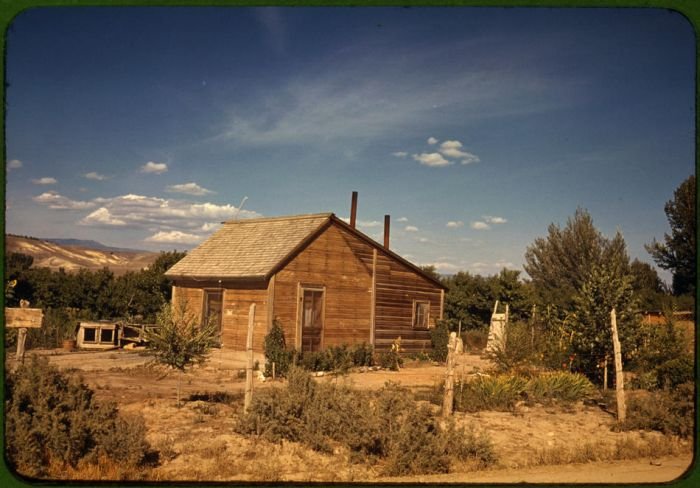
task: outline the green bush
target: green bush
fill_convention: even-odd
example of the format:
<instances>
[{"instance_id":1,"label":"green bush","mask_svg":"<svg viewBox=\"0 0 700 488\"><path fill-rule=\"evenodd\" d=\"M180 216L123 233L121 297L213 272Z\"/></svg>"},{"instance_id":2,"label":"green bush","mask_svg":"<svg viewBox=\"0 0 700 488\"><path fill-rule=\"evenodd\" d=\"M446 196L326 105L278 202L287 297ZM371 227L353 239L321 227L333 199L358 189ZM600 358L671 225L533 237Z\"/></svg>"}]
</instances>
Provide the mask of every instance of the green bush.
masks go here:
<instances>
[{"instance_id":1,"label":"green bush","mask_svg":"<svg viewBox=\"0 0 700 488\"><path fill-rule=\"evenodd\" d=\"M528 380L525 389L527 396L529 400L541 403L547 403L553 401L574 402L590 396L595 392L595 387L584 375L566 372L553 372L549 373L545 373L535 376Z\"/></svg>"},{"instance_id":2,"label":"green bush","mask_svg":"<svg viewBox=\"0 0 700 488\"><path fill-rule=\"evenodd\" d=\"M462 332L462 338L465 351L483 351L487 345L488 335L488 328L478 328L465 331Z\"/></svg>"},{"instance_id":3,"label":"green bush","mask_svg":"<svg viewBox=\"0 0 700 488\"><path fill-rule=\"evenodd\" d=\"M694 381L694 365L692 357L687 354L683 354L676 358L668 360L656 367L657 386L664 388L674 388L681 384Z\"/></svg>"},{"instance_id":4,"label":"green bush","mask_svg":"<svg viewBox=\"0 0 700 488\"><path fill-rule=\"evenodd\" d=\"M695 432L694 422L695 416L695 386L694 382L688 382L677 386L674 390L656 391L648 392L642 391L638 394L630 396L627 402L626 421L618 426L622 430L655 430L667 434L677 435L683 437L691 437Z\"/></svg>"},{"instance_id":5,"label":"green bush","mask_svg":"<svg viewBox=\"0 0 700 488\"><path fill-rule=\"evenodd\" d=\"M373 366L374 362L373 356L374 352L373 346L371 344L367 344L363 342L363 343L354 345L351 349L352 358L354 366L364 366L368 367Z\"/></svg>"},{"instance_id":6,"label":"green bush","mask_svg":"<svg viewBox=\"0 0 700 488\"><path fill-rule=\"evenodd\" d=\"M430 336L432 348L431 353L432 359L439 362L445 362L447 358L448 352L449 335L450 333L447 322L440 320L434 328L430 330Z\"/></svg>"},{"instance_id":7,"label":"green bush","mask_svg":"<svg viewBox=\"0 0 700 488\"><path fill-rule=\"evenodd\" d=\"M391 350L383 351L379 353L378 362L382 368L387 369L394 371L398 371L403 364L403 359L399 353L396 350L392 349Z\"/></svg>"},{"instance_id":8,"label":"green bush","mask_svg":"<svg viewBox=\"0 0 700 488\"><path fill-rule=\"evenodd\" d=\"M10 466L19 473L32 477L46 477L52 467L63 465L76 467L80 461L96 465L100 456L104 455L123 465L137 466L143 463L149 446L145 438L145 426L142 418L121 416L113 403L100 404L93 400L93 392L77 378L66 375L50 365L46 359L33 356L31 360L7 376L5 413L6 417L6 453Z\"/></svg>"},{"instance_id":9,"label":"green bush","mask_svg":"<svg viewBox=\"0 0 700 488\"><path fill-rule=\"evenodd\" d=\"M338 448L347 449L353 460L373 463L386 458L385 472L389 475L448 472L454 459L474 459L481 463L490 464L495 460L490 443L486 437L456 429L452 422L443 427L429 407L418 408L407 390L390 383L377 392L357 390L328 383L316 383L306 371L294 367L290 369L287 388L273 388L259 392L254 399L249 413L240 418L236 428L239 433L259 436L272 441L288 440L302 443L321 452L334 452Z\"/></svg>"},{"instance_id":10,"label":"green bush","mask_svg":"<svg viewBox=\"0 0 700 488\"><path fill-rule=\"evenodd\" d=\"M281 376L285 376L291 363L292 355L287 349L283 330L281 325L278 320L274 320L271 328L264 340L264 353L266 360L264 375L267 376L272 376L272 364L275 363L275 374Z\"/></svg>"}]
</instances>

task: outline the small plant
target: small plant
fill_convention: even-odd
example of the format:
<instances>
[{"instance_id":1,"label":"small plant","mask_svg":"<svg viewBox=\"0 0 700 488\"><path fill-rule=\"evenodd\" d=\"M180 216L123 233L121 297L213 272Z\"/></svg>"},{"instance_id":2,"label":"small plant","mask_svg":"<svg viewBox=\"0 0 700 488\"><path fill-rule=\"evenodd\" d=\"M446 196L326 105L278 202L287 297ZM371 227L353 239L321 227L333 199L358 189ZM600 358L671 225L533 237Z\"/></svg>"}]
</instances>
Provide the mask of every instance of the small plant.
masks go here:
<instances>
[{"instance_id":1,"label":"small plant","mask_svg":"<svg viewBox=\"0 0 700 488\"><path fill-rule=\"evenodd\" d=\"M182 374L188 367L205 362L211 348L217 344L217 326L210 322L200 325L193 314L187 310L186 303L182 302L181 306L174 311L170 305L165 305L157 317L158 328L147 329L146 334L149 349L153 352L155 361L179 372L177 388L177 404L180 405L180 390Z\"/></svg>"},{"instance_id":2,"label":"small plant","mask_svg":"<svg viewBox=\"0 0 700 488\"><path fill-rule=\"evenodd\" d=\"M532 378L526 383L526 392L529 400L541 403L547 403L555 400L565 402L572 402L580 400L594 394L595 388L593 385L584 375L565 372L552 372L550 373L543 373Z\"/></svg>"},{"instance_id":3,"label":"small plant","mask_svg":"<svg viewBox=\"0 0 700 488\"><path fill-rule=\"evenodd\" d=\"M472 329L462 332L462 338L465 351L480 352L484 350L487 344L488 336L488 328L479 328L477 329Z\"/></svg>"},{"instance_id":4,"label":"small plant","mask_svg":"<svg viewBox=\"0 0 700 488\"><path fill-rule=\"evenodd\" d=\"M401 347L401 337L398 337L392 344L391 348L387 351L382 351L379 356L379 365L383 368L394 371L398 371L403 364L403 359L401 355L402 348Z\"/></svg>"},{"instance_id":5,"label":"small plant","mask_svg":"<svg viewBox=\"0 0 700 488\"><path fill-rule=\"evenodd\" d=\"M695 431L694 425L695 411L694 403L695 393L695 386L692 381L678 386L673 390L657 391L650 392L640 391L637 395L631 396L627 402L627 416L624 423L617 426L621 430L653 430L682 437L690 437Z\"/></svg>"}]
</instances>

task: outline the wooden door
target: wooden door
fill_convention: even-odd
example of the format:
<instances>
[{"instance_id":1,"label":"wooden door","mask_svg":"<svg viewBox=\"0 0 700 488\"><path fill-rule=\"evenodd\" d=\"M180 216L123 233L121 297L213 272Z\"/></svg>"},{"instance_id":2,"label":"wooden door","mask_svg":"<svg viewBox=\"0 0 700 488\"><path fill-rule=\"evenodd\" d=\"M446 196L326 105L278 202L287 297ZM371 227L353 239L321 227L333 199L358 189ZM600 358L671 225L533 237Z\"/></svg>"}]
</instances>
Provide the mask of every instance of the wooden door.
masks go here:
<instances>
[{"instance_id":1,"label":"wooden door","mask_svg":"<svg viewBox=\"0 0 700 488\"><path fill-rule=\"evenodd\" d=\"M324 292L323 288L310 288L302 287L300 297L301 352L314 351L321 350L322 344L324 313Z\"/></svg>"}]
</instances>

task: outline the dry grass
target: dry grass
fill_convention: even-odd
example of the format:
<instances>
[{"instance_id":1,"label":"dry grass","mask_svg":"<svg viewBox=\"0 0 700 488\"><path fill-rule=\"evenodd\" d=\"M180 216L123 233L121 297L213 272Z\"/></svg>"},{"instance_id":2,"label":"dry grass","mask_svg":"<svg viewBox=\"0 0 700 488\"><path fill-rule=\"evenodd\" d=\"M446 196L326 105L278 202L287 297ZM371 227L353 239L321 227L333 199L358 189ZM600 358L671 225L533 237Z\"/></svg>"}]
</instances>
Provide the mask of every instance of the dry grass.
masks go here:
<instances>
[{"instance_id":1,"label":"dry grass","mask_svg":"<svg viewBox=\"0 0 700 488\"><path fill-rule=\"evenodd\" d=\"M626 436L617 440L613 443L602 441L585 442L581 444L553 446L536 451L529 464L530 466L553 465L596 462L604 461L605 462L631 459L650 458L655 458L668 455L676 455L687 451L688 447L677 438L668 436L656 435L642 435L638 437Z\"/></svg>"}]
</instances>

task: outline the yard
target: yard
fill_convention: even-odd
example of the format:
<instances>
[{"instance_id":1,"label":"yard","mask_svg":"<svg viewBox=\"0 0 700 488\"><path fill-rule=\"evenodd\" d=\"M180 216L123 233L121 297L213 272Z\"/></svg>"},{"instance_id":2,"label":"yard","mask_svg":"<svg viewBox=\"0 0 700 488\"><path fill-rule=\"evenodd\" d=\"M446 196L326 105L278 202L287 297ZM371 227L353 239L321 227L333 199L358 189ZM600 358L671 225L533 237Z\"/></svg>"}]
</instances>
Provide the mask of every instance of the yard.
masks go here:
<instances>
[{"instance_id":1,"label":"yard","mask_svg":"<svg viewBox=\"0 0 700 488\"><path fill-rule=\"evenodd\" d=\"M275 443L237 433L234 428L242 411L245 380L239 373L244 366L244 354L215 350L205 366L188 373L182 378L182 407L176 405L177 374L169 373L150 364L150 357L141 351L67 352L56 350L38 350L31 353L44 355L59 368L79 374L94 391L97 401L116 401L121 412L141 414L145 418L148 442L159 453L156 466L131 476L143 479L165 481L223 481L240 480L253 481L482 482L645 482L674 480L688 468L692 460L691 442L666 437L659 433L638 431L616 432L611 429L615 422L614 414L594 402L578 402L567 405L517 404L513 411L454 412L457 425L473 426L477 432L489 434L497 461L486 469L467 463L457 466L448 474L387 477L381 471L381 465L359 462L342 449L324 455L299 443L283 441ZM444 367L425 361L410 361L399 371L355 371L343 376L326 375L315 379L319 382L334 382L362 390L379 390L389 381L400 384L418 394L429 391L444 379ZM476 354L461 354L457 363L457 377L489 370L489 362ZM256 378L255 391L285 386L283 381L261 381ZM87 476L109 478L123 476L104 467ZM657 457L647 456L650 447L659 449L670 454ZM85 473L72 474L69 469L67 476L85 477Z\"/></svg>"}]
</instances>

